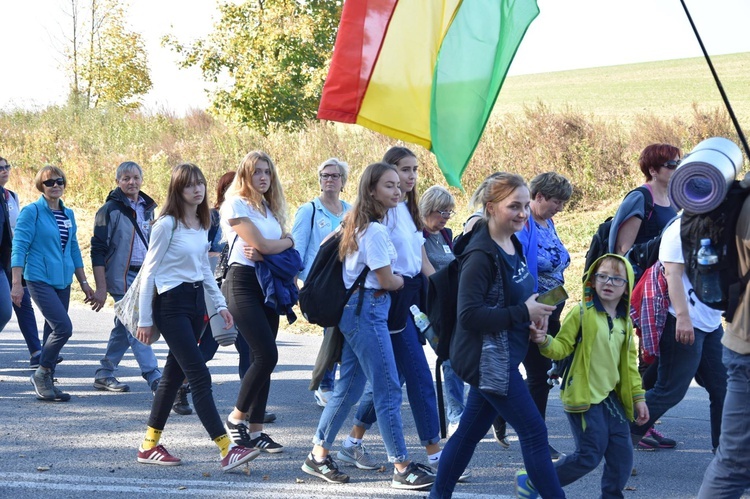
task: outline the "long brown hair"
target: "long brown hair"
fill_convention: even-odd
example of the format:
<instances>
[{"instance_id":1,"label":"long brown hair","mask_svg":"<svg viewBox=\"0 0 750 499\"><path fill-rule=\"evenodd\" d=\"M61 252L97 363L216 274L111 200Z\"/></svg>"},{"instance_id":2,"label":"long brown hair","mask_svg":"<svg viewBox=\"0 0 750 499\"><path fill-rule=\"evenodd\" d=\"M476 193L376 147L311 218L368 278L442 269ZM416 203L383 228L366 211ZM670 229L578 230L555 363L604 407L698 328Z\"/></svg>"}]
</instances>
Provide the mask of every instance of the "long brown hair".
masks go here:
<instances>
[{"instance_id":1,"label":"long brown hair","mask_svg":"<svg viewBox=\"0 0 750 499\"><path fill-rule=\"evenodd\" d=\"M373 194L381 177L388 171L393 171L397 173L395 166L388 163L381 162L368 165L360 178L357 197L351 209L346 215L342 223L343 228L342 237L339 248L339 257L342 262L346 256L358 250L357 235L364 232L372 220L380 220L385 216L387 209L382 203L376 200Z\"/></svg>"},{"instance_id":2,"label":"long brown hair","mask_svg":"<svg viewBox=\"0 0 750 499\"><path fill-rule=\"evenodd\" d=\"M205 177L201 171L195 164L189 163L183 163L173 168L170 181L167 192L166 201L160 213L159 218L163 217L168 215L174 217L177 222L181 222L186 226L183 192L184 188L192 183L202 183L205 187L206 183ZM197 207L197 214L201 228L206 229L210 228L210 217L207 192L203 200Z\"/></svg>"},{"instance_id":3,"label":"long brown hair","mask_svg":"<svg viewBox=\"0 0 750 499\"><path fill-rule=\"evenodd\" d=\"M214 204L214 208L218 210L224 202L226 193L229 187L233 181L236 175L236 171L229 171L221 176L218 182L217 187L217 196Z\"/></svg>"},{"instance_id":4,"label":"long brown hair","mask_svg":"<svg viewBox=\"0 0 750 499\"><path fill-rule=\"evenodd\" d=\"M226 197L239 196L257 211L262 211L262 203L264 199L270 210L281 227L282 233L285 232L286 213L287 209L282 187L277 174L277 170L273 162L267 153L260 151L252 151L247 154L240 163L234 180L226 192ZM263 195L252 187L252 177L259 161L264 161L268 164L271 176L268 190Z\"/></svg>"},{"instance_id":5,"label":"long brown hair","mask_svg":"<svg viewBox=\"0 0 750 499\"><path fill-rule=\"evenodd\" d=\"M416 183L411 191L406 193L406 198L408 210L415 225L418 231L421 231L425 228L420 215L419 205L418 203L419 199L417 187ZM416 160L416 154L404 146L393 146L385 154L382 161L389 164L393 165L397 168L400 161L406 157L414 157Z\"/></svg>"}]
</instances>

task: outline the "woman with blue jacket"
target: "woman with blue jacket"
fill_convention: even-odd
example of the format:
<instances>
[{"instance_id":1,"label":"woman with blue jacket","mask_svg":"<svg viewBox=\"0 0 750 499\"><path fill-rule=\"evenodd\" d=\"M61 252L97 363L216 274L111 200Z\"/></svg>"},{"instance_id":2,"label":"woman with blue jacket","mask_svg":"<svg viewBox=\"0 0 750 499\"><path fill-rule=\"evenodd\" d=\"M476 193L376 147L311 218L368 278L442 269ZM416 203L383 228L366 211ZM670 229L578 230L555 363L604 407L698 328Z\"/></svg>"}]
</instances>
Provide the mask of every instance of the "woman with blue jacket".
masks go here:
<instances>
[{"instance_id":1,"label":"woman with blue jacket","mask_svg":"<svg viewBox=\"0 0 750 499\"><path fill-rule=\"evenodd\" d=\"M11 257L12 275L11 297L15 305L20 305L24 293L22 277L26 282L30 295L45 318L44 338L39 367L30 378L38 399L48 401L69 401L70 395L59 390L54 384L54 372L59 353L72 334L72 325L68 312L72 277L74 272L86 297L85 303L93 303L94 292L87 282L77 238L77 228L72 210L64 206L61 198L66 188L66 177L61 169L49 165L42 168L35 177L35 185L42 195L37 201L23 208L19 215L15 230Z\"/></svg>"},{"instance_id":2,"label":"woman with blue jacket","mask_svg":"<svg viewBox=\"0 0 750 499\"><path fill-rule=\"evenodd\" d=\"M350 204L340 199L340 195L347 181L349 169L347 163L343 162L336 158L329 158L318 167L318 174L321 191L321 195L311 201L300 206L297 211L292 229L292 233L297 249L302 257L303 270L297 277L304 282L310 270L321 243L331 232L338 228L346 212L351 208ZM335 367L325 371L318 387L314 393L316 402L320 407L325 407L333 392L335 376Z\"/></svg>"}]
</instances>

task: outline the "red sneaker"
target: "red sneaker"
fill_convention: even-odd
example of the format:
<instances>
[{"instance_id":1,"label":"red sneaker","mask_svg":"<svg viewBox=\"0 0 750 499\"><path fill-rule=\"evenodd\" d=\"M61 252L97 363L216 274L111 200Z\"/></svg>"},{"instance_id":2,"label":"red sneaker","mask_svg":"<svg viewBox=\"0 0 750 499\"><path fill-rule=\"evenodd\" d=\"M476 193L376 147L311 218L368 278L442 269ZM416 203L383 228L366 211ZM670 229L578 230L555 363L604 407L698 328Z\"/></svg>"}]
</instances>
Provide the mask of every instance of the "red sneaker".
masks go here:
<instances>
[{"instance_id":1,"label":"red sneaker","mask_svg":"<svg viewBox=\"0 0 750 499\"><path fill-rule=\"evenodd\" d=\"M235 445L230 449L225 457L221 459L221 466L224 471L228 471L254 459L261 453L257 448L250 448L239 445Z\"/></svg>"},{"instance_id":2,"label":"red sneaker","mask_svg":"<svg viewBox=\"0 0 750 499\"><path fill-rule=\"evenodd\" d=\"M161 445L159 445L151 449L147 450L139 448L137 456L137 462L145 464L152 464L166 466L175 466L181 464L181 459L173 456Z\"/></svg>"}]
</instances>

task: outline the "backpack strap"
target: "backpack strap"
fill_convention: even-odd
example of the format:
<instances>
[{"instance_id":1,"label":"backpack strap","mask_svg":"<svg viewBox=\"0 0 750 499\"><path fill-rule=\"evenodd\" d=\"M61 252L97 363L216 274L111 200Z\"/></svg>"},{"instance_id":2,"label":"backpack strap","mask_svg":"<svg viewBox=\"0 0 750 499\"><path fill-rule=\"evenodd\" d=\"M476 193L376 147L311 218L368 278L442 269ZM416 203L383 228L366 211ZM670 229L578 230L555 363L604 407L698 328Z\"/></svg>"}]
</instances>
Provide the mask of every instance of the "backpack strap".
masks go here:
<instances>
[{"instance_id":1,"label":"backpack strap","mask_svg":"<svg viewBox=\"0 0 750 499\"><path fill-rule=\"evenodd\" d=\"M310 224L310 232L312 232L314 225L315 215L316 209L313 201L310 202L310 203L312 207L311 219Z\"/></svg>"},{"instance_id":2,"label":"backpack strap","mask_svg":"<svg viewBox=\"0 0 750 499\"><path fill-rule=\"evenodd\" d=\"M654 206L653 195L651 187L648 183L633 190L636 191L641 192L644 198L644 220L650 220L651 216L652 216L655 209Z\"/></svg>"},{"instance_id":3,"label":"backpack strap","mask_svg":"<svg viewBox=\"0 0 750 499\"><path fill-rule=\"evenodd\" d=\"M353 293L355 289L360 289L359 295L358 302L355 315L359 316L360 315L364 300L364 284L367 275L370 269L366 264L364 268L357 278L354 283L352 287L348 290L347 295L347 302Z\"/></svg>"}]
</instances>

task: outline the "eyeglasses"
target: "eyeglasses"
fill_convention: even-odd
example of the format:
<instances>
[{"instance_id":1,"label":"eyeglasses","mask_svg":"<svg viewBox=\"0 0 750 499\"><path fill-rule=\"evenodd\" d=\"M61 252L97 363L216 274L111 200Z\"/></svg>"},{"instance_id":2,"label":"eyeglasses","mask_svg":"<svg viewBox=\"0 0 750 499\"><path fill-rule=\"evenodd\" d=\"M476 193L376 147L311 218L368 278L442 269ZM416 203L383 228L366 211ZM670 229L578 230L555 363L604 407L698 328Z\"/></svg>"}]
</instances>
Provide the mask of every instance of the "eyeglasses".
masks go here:
<instances>
[{"instance_id":1,"label":"eyeglasses","mask_svg":"<svg viewBox=\"0 0 750 499\"><path fill-rule=\"evenodd\" d=\"M668 169L673 170L677 168L680 164L680 160L670 160L663 164L662 166Z\"/></svg>"},{"instance_id":2,"label":"eyeglasses","mask_svg":"<svg viewBox=\"0 0 750 499\"><path fill-rule=\"evenodd\" d=\"M9 171L11 168L12 167L11 164L7 164L5 165L0 165L0 171Z\"/></svg>"},{"instance_id":3,"label":"eyeglasses","mask_svg":"<svg viewBox=\"0 0 750 499\"><path fill-rule=\"evenodd\" d=\"M597 273L593 275L595 275L596 281L602 284L606 284L610 281L614 287L623 287L627 283L627 279L619 277L614 276L610 276L606 274Z\"/></svg>"},{"instance_id":4,"label":"eyeglasses","mask_svg":"<svg viewBox=\"0 0 750 499\"><path fill-rule=\"evenodd\" d=\"M56 179L50 179L43 181L42 182L43 185L47 187L52 187L56 184L59 186L64 186L65 184L65 179L63 178L58 178Z\"/></svg>"},{"instance_id":5,"label":"eyeglasses","mask_svg":"<svg viewBox=\"0 0 750 499\"><path fill-rule=\"evenodd\" d=\"M447 219L451 218L454 214L455 216L455 211L451 210L447 211L436 210L438 211L436 212L440 214L442 218Z\"/></svg>"},{"instance_id":6,"label":"eyeglasses","mask_svg":"<svg viewBox=\"0 0 750 499\"><path fill-rule=\"evenodd\" d=\"M321 179L326 180L330 179L333 180L337 180L341 178L341 174L339 173L323 173L319 175Z\"/></svg>"}]
</instances>

